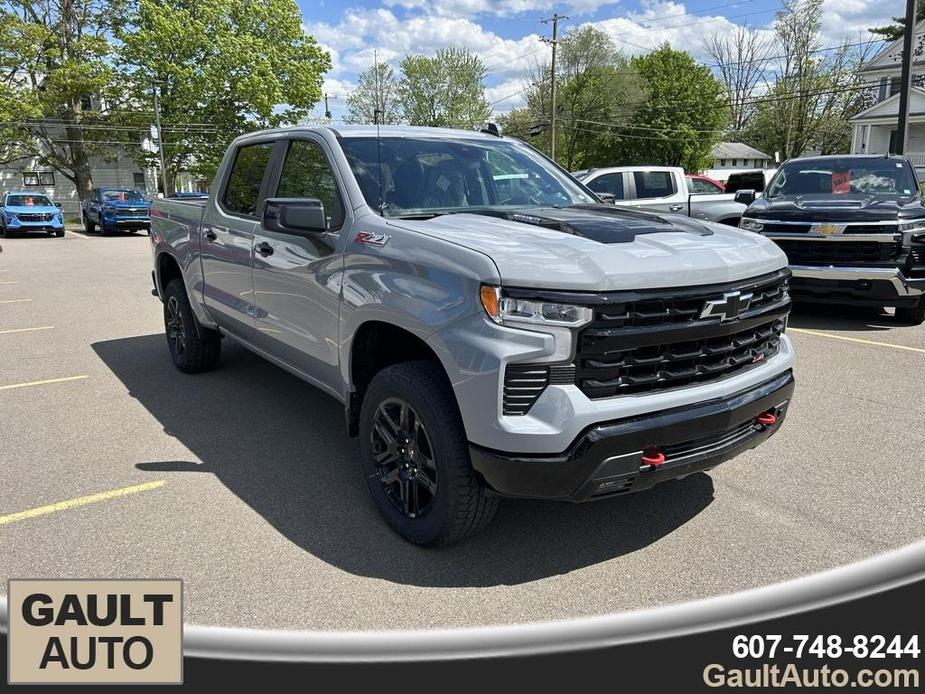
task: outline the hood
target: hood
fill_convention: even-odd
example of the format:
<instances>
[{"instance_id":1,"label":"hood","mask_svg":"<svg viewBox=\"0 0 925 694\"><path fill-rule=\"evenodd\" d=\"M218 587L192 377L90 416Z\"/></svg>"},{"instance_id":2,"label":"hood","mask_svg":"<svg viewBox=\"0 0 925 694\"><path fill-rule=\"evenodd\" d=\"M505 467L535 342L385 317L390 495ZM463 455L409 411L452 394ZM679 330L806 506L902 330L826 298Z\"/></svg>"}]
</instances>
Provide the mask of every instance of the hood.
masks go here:
<instances>
[{"instance_id":1,"label":"hood","mask_svg":"<svg viewBox=\"0 0 925 694\"><path fill-rule=\"evenodd\" d=\"M744 216L753 218L790 221L855 222L895 221L925 217L925 207L920 196L904 199L884 198L875 196L853 195L817 195L813 196L789 195L770 199L760 198L750 205Z\"/></svg>"},{"instance_id":2,"label":"hood","mask_svg":"<svg viewBox=\"0 0 925 694\"><path fill-rule=\"evenodd\" d=\"M53 205L35 205L31 206L19 205L7 205L2 209L9 214L27 214L31 213L35 214L60 213L61 211L59 208Z\"/></svg>"},{"instance_id":3,"label":"hood","mask_svg":"<svg viewBox=\"0 0 925 694\"><path fill-rule=\"evenodd\" d=\"M137 201L103 201L102 205L118 208L149 208L152 203L148 200L139 200Z\"/></svg>"},{"instance_id":4,"label":"hood","mask_svg":"<svg viewBox=\"0 0 925 694\"><path fill-rule=\"evenodd\" d=\"M598 208L534 209L502 213L466 213L446 215L426 220L389 220L390 225L435 237L485 254L494 261L504 285L509 286L586 291L606 291L699 285L736 281L772 272L787 266L786 257L773 242L760 235L725 226L672 215L661 216L603 205Z\"/></svg>"}]
</instances>

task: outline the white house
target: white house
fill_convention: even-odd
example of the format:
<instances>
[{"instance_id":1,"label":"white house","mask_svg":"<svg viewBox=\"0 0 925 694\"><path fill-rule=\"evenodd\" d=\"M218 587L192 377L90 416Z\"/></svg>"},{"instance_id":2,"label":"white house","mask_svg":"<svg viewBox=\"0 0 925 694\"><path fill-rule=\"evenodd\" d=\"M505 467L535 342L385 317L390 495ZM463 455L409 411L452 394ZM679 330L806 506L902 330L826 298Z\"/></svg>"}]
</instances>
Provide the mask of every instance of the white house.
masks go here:
<instances>
[{"instance_id":1,"label":"white house","mask_svg":"<svg viewBox=\"0 0 925 694\"><path fill-rule=\"evenodd\" d=\"M79 218L81 203L75 185L62 174L40 164L37 156L0 165L0 196L9 191L31 191L47 194L55 203L60 203L66 218ZM121 145L113 149L113 157L92 156L90 160L91 178L95 187L132 188L144 193L148 198L157 195L159 174L156 166L142 169ZM195 180L189 173L181 172L174 183L178 191L189 191L201 189L204 183ZM64 141L67 137L64 125L48 127L51 137ZM138 142L143 149L152 153L157 151L151 137L145 136ZM95 99L85 97L81 106L83 110L98 109L101 104ZM120 139L126 139L121 130L116 130Z\"/></svg>"},{"instance_id":2,"label":"white house","mask_svg":"<svg viewBox=\"0 0 925 694\"><path fill-rule=\"evenodd\" d=\"M849 121L853 127L851 151L855 153L885 154L895 151L898 122L903 39L899 38L885 47L859 69L863 80L871 85L877 102ZM905 151L920 172L925 171L925 19L916 25L913 41L912 85L909 102L909 131Z\"/></svg>"},{"instance_id":3,"label":"white house","mask_svg":"<svg viewBox=\"0 0 925 694\"><path fill-rule=\"evenodd\" d=\"M712 166L704 171L704 175L719 181L725 182L732 173L739 171L762 169L768 168L771 164L771 157L764 153L743 143L733 142L720 142L711 150Z\"/></svg>"}]
</instances>

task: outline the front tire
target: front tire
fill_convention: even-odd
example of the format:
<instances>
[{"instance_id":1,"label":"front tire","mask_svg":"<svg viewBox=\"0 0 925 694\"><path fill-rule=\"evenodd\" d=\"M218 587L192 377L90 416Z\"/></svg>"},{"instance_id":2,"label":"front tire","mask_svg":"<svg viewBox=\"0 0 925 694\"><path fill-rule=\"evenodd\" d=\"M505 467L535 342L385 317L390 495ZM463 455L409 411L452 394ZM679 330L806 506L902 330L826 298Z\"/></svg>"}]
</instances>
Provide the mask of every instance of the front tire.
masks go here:
<instances>
[{"instance_id":1,"label":"front tire","mask_svg":"<svg viewBox=\"0 0 925 694\"><path fill-rule=\"evenodd\" d=\"M925 297L922 297L914 306L906 307L896 307L895 316L898 321L915 325L919 325L925 322Z\"/></svg>"},{"instance_id":2,"label":"front tire","mask_svg":"<svg viewBox=\"0 0 925 694\"><path fill-rule=\"evenodd\" d=\"M199 324L192 310L183 282L179 279L173 279L168 284L164 293L164 321L169 353L175 365L180 371L190 374L212 370L216 365L221 355L221 337L218 333Z\"/></svg>"},{"instance_id":3,"label":"front tire","mask_svg":"<svg viewBox=\"0 0 925 694\"><path fill-rule=\"evenodd\" d=\"M91 234L95 232L95 224L90 221L88 217L84 216L83 221L84 229L86 233Z\"/></svg>"},{"instance_id":4,"label":"front tire","mask_svg":"<svg viewBox=\"0 0 925 694\"><path fill-rule=\"evenodd\" d=\"M390 526L401 536L414 544L432 546L453 544L485 527L495 513L499 499L487 494L471 465L467 439L451 387L439 366L432 361L411 361L386 367L373 378L363 399L360 415L359 430L362 467L374 502Z\"/></svg>"}]
</instances>

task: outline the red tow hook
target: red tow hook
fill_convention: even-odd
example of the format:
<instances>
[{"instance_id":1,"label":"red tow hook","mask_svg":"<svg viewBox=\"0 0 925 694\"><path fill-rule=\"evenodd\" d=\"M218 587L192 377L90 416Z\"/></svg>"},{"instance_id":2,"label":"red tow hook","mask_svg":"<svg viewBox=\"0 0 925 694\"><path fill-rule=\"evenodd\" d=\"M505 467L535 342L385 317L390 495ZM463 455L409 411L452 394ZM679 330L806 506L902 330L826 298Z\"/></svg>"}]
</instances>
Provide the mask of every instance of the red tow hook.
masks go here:
<instances>
[{"instance_id":1,"label":"red tow hook","mask_svg":"<svg viewBox=\"0 0 925 694\"><path fill-rule=\"evenodd\" d=\"M770 411L768 411L758 415L756 418L757 422L765 426L771 426L777 423L777 415Z\"/></svg>"},{"instance_id":2,"label":"red tow hook","mask_svg":"<svg viewBox=\"0 0 925 694\"><path fill-rule=\"evenodd\" d=\"M644 453L641 458L642 464L645 465L649 465L655 467L662 465L666 462L666 456L662 453L657 451L653 451L648 453Z\"/></svg>"}]
</instances>

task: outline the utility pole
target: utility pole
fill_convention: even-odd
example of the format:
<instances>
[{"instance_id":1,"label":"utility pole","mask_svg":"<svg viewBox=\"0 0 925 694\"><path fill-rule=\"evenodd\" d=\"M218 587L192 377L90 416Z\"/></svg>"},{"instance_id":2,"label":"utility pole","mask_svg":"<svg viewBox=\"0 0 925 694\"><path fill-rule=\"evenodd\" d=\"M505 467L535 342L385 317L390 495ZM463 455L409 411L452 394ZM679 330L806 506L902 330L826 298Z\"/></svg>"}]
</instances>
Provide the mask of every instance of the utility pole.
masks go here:
<instances>
[{"instance_id":1,"label":"utility pole","mask_svg":"<svg viewBox=\"0 0 925 694\"><path fill-rule=\"evenodd\" d=\"M329 108L328 100L329 98L327 93L324 94L325 112L325 117L329 120L333 117Z\"/></svg>"},{"instance_id":2,"label":"utility pole","mask_svg":"<svg viewBox=\"0 0 925 694\"><path fill-rule=\"evenodd\" d=\"M907 0L906 5L905 30L904 34L902 60L899 108L899 119L896 143L897 154L904 154L907 136L908 124L909 96L911 89L911 70L913 59L913 41L915 29L916 5L916 0Z\"/></svg>"},{"instance_id":3,"label":"utility pole","mask_svg":"<svg viewBox=\"0 0 925 694\"><path fill-rule=\"evenodd\" d=\"M158 145L160 168L163 191L165 198L169 193L167 183L166 169L164 155L164 136L161 125L158 88L161 83L158 81L153 81L153 94L155 123L158 139Z\"/></svg>"},{"instance_id":4,"label":"utility pole","mask_svg":"<svg viewBox=\"0 0 925 694\"><path fill-rule=\"evenodd\" d=\"M552 46L551 75L551 106L550 129L550 158L555 161L556 151L556 79L556 59L558 39L558 21L570 19L566 16L555 13L551 18L541 20L543 24L552 23L552 39L541 39Z\"/></svg>"}]
</instances>

